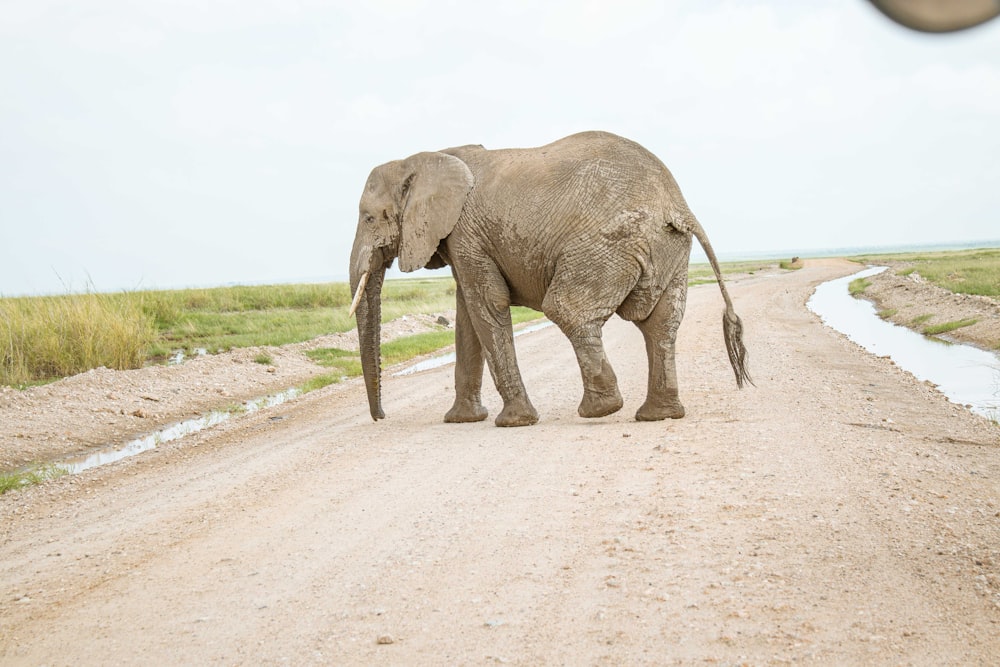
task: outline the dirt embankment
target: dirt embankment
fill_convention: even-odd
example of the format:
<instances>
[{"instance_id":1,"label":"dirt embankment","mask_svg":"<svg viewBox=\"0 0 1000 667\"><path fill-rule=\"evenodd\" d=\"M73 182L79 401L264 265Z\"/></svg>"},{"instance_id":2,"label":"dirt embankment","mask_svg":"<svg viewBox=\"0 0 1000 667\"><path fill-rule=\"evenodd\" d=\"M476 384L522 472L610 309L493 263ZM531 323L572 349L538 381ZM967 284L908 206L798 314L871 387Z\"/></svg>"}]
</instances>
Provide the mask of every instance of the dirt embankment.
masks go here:
<instances>
[{"instance_id":1,"label":"dirt embankment","mask_svg":"<svg viewBox=\"0 0 1000 667\"><path fill-rule=\"evenodd\" d=\"M731 282L731 294L744 323L755 387L737 391L721 339L722 300L714 284L692 288L678 342L678 374L687 416L669 422L633 422L646 390L646 354L637 328L614 318L604 329L605 344L621 385L625 409L602 419L584 421L575 414L582 387L572 347L554 326L518 339L517 352L527 389L542 418L537 426L502 430L489 423L443 424L453 396L451 367L384 379L385 421L371 422L362 384L354 379L92 471L0 496L0 664L9 665L197 664L240 665L470 664L707 665L755 664L1000 665L1000 431L995 424L945 400L937 390L825 327L804 305L816 284L857 271L847 262L821 259L797 271L760 274ZM482 401L494 416L501 403L487 378ZM195 376L213 391L214 375Z\"/></svg>"},{"instance_id":2,"label":"dirt embankment","mask_svg":"<svg viewBox=\"0 0 1000 667\"><path fill-rule=\"evenodd\" d=\"M881 316L897 325L909 327L921 333L926 327L954 322L974 320L974 324L956 329L942 336L949 340L968 344L992 351L1000 350L1000 302L989 297L952 293L925 280L916 271L904 276L896 272L909 266L897 263L890 265L889 269L869 279L871 283L862 296L874 302Z\"/></svg>"}]
</instances>

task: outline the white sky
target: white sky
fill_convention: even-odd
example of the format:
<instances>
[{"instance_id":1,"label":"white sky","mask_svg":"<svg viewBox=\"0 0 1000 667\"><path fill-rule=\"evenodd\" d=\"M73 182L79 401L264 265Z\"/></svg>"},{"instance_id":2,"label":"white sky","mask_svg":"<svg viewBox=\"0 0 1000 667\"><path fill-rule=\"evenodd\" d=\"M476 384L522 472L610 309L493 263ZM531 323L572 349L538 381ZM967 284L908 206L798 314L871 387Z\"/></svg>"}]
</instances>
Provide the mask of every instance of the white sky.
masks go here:
<instances>
[{"instance_id":1,"label":"white sky","mask_svg":"<svg viewBox=\"0 0 1000 667\"><path fill-rule=\"evenodd\" d=\"M1000 239L1000 21L946 37L912 33L888 21L862 0L520 1L503 2L388 0L359 2L159 0L0 0L0 295L85 289L104 290L323 280L346 276L361 189L372 166L417 152L476 142L491 148L540 145L582 129L603 129L636 139L668 164L720 255L851 246L965 242Z\"/></svg>"}]
</instances>

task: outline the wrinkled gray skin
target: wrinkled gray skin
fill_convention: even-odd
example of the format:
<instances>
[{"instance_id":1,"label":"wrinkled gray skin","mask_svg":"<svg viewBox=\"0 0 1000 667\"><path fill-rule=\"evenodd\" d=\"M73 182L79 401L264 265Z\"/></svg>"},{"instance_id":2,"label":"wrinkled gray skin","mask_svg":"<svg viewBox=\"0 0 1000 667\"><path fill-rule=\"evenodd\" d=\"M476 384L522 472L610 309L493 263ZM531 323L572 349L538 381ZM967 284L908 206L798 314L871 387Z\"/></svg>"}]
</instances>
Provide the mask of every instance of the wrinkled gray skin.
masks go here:
<instances>
[{"instance_id":1,"label":"wrinkled gray skin","mask_svg":"<svg viewBox=\"0 0 1000 667\"><path fill-rule=\"evenodd\" d=\"M583 132L538 148L494 150L472 145L418 154L374 168L360 200L358 227L351 257L350 276L352 292L356 291L363 273L371 273L357 310L362 363L372 418L383 418L380 387L380 293L385 271L398 256L401 271L450 265L457 284L455 402L444 418L448 422L482 421L488 415L479 398L485 360L505 405L494 421L499 427L536 424L538 416L527 395L515 357L509 306L522 305L541 311L563 331L574 347L585 389L578 411L582 417L602 417L623 407L616 379L602 346L602 326L613 313L635 323L644 335L649 363L647 398L636 414L636 420L661 420L685 415L678 393L674 354L677 332L684 312L692 234L699 240L714 268L726 305L723 322L725 340L739 387L748 380L740 323L722 280L713 249L667 168L653 155L634 142L603 132Z\"/></svg>"}]
</instances>

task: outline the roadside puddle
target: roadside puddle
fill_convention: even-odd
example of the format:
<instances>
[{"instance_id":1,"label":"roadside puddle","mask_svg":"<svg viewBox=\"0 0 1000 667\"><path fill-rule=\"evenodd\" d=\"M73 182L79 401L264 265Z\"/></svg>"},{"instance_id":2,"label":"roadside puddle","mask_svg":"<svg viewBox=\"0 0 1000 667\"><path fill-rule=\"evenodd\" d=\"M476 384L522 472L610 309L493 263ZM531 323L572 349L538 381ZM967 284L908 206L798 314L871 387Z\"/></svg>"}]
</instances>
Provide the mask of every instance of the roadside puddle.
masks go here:
<instances>
[{"instance_id":1,"label":"roadside puddle","mask_svg":"<svg viewBox=\"0 0 1000 667\"><path fill-rule=\"evenodd\" d=\"M301 391L297 387L280 393L245 402L231 410L213 411L203 416L174 424L165 428L132 440L123 445L103 448L99 451L55 462L55 465L71 474L76 474L92 468L118 461L155 448L159 444L169 442L227 421L231 418L253 413L261 409L279 405L299 395Z\"/></svg>"},{"instance_id":2,"label":"roadside puddle","mask_svg":"<svg viewBox=\"0 0 1000 667\"><path fill-rule=\"evenodd\" d=\"M884 271L887 267L874 267L849 276L820 284L807 302L809 309L820 317L825 324L844 334L851 340L875 355L889 357L899 366L920 380L933 383L951 402L970 407L972 411L991 419L1000 418L1000 358L996 354L967 345L949 342L923 335L879 318L873 304L868 300L851 296L847 285L855 279L873 276Z\"/></svg>"},{"instance_id":3,"label":"roadside puddle","mask_svg":"<svg viewBox=\"0 0 1000 667\"><path fill-rule=\"evenodd\" d=\"M176 350L172 355L167 362L168 365L177 365L183 363L187 358L184 350ZM195 348L193 351L195 357L207 355L207 350L204 348Z\"/></svg>"},{"instance_id":4,"label":"roadside puddle","mask_svg":"<svg viewBox=\"0 0 1000 667\"><path fill-rule=\"evenodd\" d=\"M119 445L108 446L87 454L55 461L54 465L70 474L76 474L93 468L111 463L154 449L157 445L181 438L230 420L235 417L253 413L261 409L279 405L301 394L301 389L293 388L283 392L248 401L230 410L218 410L196 418L177 423ZM439 367L455 361L456 356L452 353L424 360L393 375L401 376ZM515 332L515 336L531 333L552 325L548 320L522 328ZM183 352L171 360L175 363L183 362ZM199 349L196 354L203 353Z\"/></svg>"}]
</instances>

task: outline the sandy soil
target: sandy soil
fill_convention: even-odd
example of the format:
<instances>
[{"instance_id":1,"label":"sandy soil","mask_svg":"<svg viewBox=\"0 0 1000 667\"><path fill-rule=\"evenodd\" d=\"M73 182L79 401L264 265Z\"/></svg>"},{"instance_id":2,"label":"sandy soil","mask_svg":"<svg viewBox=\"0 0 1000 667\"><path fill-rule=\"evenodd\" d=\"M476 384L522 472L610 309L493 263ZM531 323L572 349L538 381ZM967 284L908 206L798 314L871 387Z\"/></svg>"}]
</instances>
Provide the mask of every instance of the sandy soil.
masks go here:
<instances>
[{"instance_id":1,"label":"sandy soil","mask_svg":"<svg viewBox=\"0 0 1000 667\"><path fill-rule=\"evenodd\" d=\"M794 272L754 276L731 283L733 297L744 320L755 388L736 390L721 340L721 297L713 284L693 288L680 336L678 365L687 417L664 424L631 421L646 388L642 338L633 326L613 319L604 335L627 405L621 413L593 421L575 416L581 382L570 345L554 327L517 339L521 368L542 422L524 429L440 423L453 395L451 367L385 380L386 421L372 424L358 380L336 385L122 462L0 497L0 663L5 665L174 664L854 664L991 665L1000 663L1000 429L946 400L934 389L826 328L803 306L815 284L858 270L847 262L823 259ZM483 398L495 416L500 399L488 390ZM104 392L126 395L116 384Z\"/></svg>"}]
</instances>

